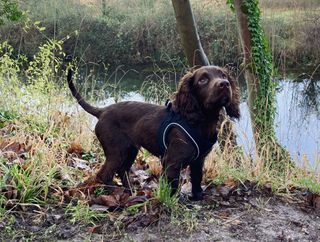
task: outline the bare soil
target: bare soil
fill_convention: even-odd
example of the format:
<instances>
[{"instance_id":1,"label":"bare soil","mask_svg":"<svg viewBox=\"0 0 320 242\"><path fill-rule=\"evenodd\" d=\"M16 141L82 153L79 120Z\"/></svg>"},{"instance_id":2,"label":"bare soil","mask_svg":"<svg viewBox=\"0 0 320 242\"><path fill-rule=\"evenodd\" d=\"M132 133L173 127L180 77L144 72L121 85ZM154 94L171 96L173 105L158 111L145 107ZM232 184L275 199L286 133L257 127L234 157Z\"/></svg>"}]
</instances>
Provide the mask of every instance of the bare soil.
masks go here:
<instances>
[{"instance_id":1,"label":"bare soil","mask_svg":"<svg viewBox=\"0 0 320 242\"><path fill-rule=\"evenodd\" d=\"M246 202L237 203L227 206L222 206L216 209L204 209L200 212L199 219L196 229L189 233L183 229L170 224L163 223L151 228L144 229L140 229L131 232L127 232L126 237L128 241L223 241L320 241L320 220L319 215L309 210L303 210L296 204L291 204L275 197L271 198L261 197L250 199ZM268 203L262 207L258 205L261 200Z\"/></svg>"},{"instance_id":2,"label":"bare soil","mask_svg":"<svg viewBox=\"0 0 320 242\"><path fill-rule=\"evenodd\" d=\"M70 223L70 218L61 207L47 206L42 207L32 206L26 206L15 213L16 221L9 226L9 221L0 223L0 241L133 241L300 241L320 241L320 211L311 203L307 192L297 191L290 196L276 196L265 190L255 190L252 184L247 183L245 190L242 186L232 190L222 186L213 186L206 190L205 200L198 202L189 202L185 206L189 208L185 210L191 213L189 217L182 216L173 218L171 213L162 208L155 209L151 212L147 210L129 214L123 211L106 211L106 218L91 225L80 223L74 224Z\"/></svg>"}]
</instances>

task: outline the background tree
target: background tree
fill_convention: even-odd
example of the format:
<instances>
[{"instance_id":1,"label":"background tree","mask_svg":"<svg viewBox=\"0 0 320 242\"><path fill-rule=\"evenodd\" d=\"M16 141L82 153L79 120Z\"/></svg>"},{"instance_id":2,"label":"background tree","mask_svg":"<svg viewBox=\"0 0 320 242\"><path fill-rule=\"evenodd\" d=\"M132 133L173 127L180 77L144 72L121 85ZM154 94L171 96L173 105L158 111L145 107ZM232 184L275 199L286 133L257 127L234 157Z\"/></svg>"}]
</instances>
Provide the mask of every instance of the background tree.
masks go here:
<instances>
[{"instance_id":1,"label":"background tree","mask_svg":"<svg viewBox=\"0 0 320 242\"><path fill-rule=\"evenodd\" d=\"M275 135L274 122L276 111L275 89L276 84L273 80L273 69L272 58L267 41L264 34L261 24L261 13L258 4L259 0L228 0L232 10L236 12L239 33L243 52L243 67L245 71L245 76L248 92L248 104L250 112L254 137L258 152L261 158L269 157L271 162L287 160L288 154L278 143Z\"/></svg>"},{"instance_id":2,"label":"background tree","mask_svg":"<svg viewBox=\"0 0 320 242\"><path fill-rule=\"evenodd\" d=\"M210 65L207 57L203 50L197 29L195 22L194 17L189 0L172 0L174 10L177 23L177 27L180 34L181 39L183 48L189 64L192 67L197 66L201 66Z\"/></svg>"}]
</instances>

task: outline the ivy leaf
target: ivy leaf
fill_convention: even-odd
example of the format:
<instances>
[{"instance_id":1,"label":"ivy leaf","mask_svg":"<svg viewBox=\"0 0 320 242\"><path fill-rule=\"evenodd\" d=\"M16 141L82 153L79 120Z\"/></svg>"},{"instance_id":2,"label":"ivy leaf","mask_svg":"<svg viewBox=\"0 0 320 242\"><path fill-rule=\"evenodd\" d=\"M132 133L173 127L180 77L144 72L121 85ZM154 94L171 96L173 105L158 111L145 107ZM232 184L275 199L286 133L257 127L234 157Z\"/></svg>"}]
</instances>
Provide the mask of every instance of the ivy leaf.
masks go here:
<instances>
[{"instance_id":1,"label":"ivy leaf","mask_svg":"<svg viewBox=\"0 0 320 242\"><path fill-rule=\"evenodd\" d=\"M234 13L235 9L234 4L234 0L227 0L226 2L227 6L228 4L230 8Z\"/></svg>"},{"instance_id":2,"label":"ivy leaf","mask_svg":"<svg viewBox=\"0 0 320 242\"><path fill-rule=\"evenodd\" d=\"M1 5L0 6L0 25L4 24L4 19L6 19L12 21L17 21L22 18L23 14L23 12L18 9L18 5L14 2L12 2L8 0L0 0Z\"/></svg>"}]
</instances>

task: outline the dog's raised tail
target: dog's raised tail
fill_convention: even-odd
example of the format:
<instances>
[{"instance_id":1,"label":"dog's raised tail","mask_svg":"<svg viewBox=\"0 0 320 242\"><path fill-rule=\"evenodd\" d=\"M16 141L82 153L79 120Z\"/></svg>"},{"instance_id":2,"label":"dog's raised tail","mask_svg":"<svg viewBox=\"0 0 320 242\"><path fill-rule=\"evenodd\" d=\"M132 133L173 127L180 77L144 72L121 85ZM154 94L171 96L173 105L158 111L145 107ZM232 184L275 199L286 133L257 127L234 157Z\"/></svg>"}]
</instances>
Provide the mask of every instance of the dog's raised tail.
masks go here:
<instances>
[{"instance_id":1,"label":"dog's raised tail","mask_svg":"<svg viewBox=\"0 0 320 242\"><path fill-rule=\"evenodd\" d=\"M84 99L77 90L72 81L72 77L73 73L71 69L69 69L68 73L67 78L69 89L70 89L72 94L77 100L79 104L85 111L98 118L99 118L102 112L102 109L93 106L86 102Z\"/></svg>"}]
</instances>

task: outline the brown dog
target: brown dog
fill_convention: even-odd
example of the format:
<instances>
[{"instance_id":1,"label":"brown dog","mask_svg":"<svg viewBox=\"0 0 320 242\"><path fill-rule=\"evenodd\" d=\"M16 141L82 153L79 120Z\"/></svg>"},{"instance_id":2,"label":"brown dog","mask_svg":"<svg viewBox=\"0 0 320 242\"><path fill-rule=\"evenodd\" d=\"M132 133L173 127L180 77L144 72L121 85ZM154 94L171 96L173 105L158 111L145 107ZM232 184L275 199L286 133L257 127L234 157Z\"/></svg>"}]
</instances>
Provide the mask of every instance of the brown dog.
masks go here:
<instances>
[{"instance_id":1,"label":"brown dog","mask_svg":"<svg viewBox=\"0 0 320 242\"><path fill-rule=\"evenodd\" d=\"M189 165L191 172L192 192L194 201L202 199L202 192L201 185L204 160L216 140L217 132L216 128L220 111L224 106L229 117L240 118L239 103L239 89L236 83L229 75L226 70L216 66L206 66L186 75L181 79L178 91L174 96L173 101L167 107L139 102L122 102L103 108L94 107L87 103L77 91L72 81L72 71L68 72L68 84L73 95L85 110L99 119L94 130L102 146L106 157L106 161L97 174L96 179L110 185L115 174L119 175L124 186L128 186L127 175L141 146L154 155L162 158L163 171L175 193L179 183L180 170Z\"/></svg>"}]
</instances>

